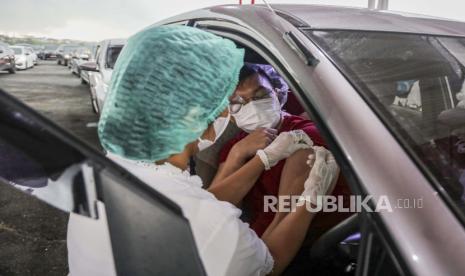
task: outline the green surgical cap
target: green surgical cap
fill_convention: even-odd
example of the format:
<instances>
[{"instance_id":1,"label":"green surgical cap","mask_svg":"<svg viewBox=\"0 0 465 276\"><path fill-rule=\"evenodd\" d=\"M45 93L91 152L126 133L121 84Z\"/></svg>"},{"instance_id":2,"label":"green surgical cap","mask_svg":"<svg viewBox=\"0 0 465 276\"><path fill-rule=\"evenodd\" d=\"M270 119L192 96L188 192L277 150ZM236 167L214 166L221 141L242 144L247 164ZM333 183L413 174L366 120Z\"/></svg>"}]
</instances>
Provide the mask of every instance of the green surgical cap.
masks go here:
<instances>
[{"instance_id":1,"label":"green surgical cap","mask_svg":"<svg viewBox=\"0 0 465 276\"><path fill-rule=\"evenodd\" d=\"M228 98L234 91L238 82L239 71L243 65L244 49L238 49L232 41L192 27L180 26L149 27L131 37L123 49L115 65L110 87L100 119L98 127L98 133L102 146L108 151L126 158L135 160L154 161L165 159L184 150L185 146L199 138L208 126L229 104Z\"/></svg>"}]
</instances>

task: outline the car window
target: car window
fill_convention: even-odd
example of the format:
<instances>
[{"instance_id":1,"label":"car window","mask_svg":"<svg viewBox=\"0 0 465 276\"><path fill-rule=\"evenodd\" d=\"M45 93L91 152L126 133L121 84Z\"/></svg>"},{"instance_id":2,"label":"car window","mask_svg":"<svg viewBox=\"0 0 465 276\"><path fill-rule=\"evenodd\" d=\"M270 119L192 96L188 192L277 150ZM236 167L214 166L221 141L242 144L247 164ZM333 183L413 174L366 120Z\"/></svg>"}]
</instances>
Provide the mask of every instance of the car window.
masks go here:
<instances>
[{"instance_id":1,"label":"car window","mask_svg":"<svg viewBox=\"0 0 465 276\"><path fill-rule=\"evenodd\" d=\"M404 147L410 152L427 176L432 175L432 182L450 205L463 219L465 212L465 200L463 187L465 183L465 88L464 83L465 39L424 35L350 31L305 31L309 36L326 52L336 65L374 109Z\"/></svg>"},{"instance_id":2,"label":"car window","mask_svg":"<svg viewBox=\"0 0 465 276\"><path fill-rule=\"evenodd\" d=\"M112 46L107 49L107 54L106 67L109 68L113 69L117 59L123 47L123 45L120 45L116 46Z\"/></svg>"},{"instance_id":3,"label":"car window","mask_svg":"<svg viewBox=\"0 0 465 276\"><path fill-rule=\"evenodd\" d=\"M16 55L21 54L23 53L22 48L14 47L12 47L12 49L14 52L14 54L18 54Z\"/></svg>"},{"instance_id":4,"label":"car window","mask_svg":"<svg viewBox=\"0 0 465 276\"><path fill-rule=\"evenodd\" d=\"M63 46L64 53L70 53L77 50L78 48L79 50L79 46L65 46L64 48Z\"/></svg>"}]
</instances>

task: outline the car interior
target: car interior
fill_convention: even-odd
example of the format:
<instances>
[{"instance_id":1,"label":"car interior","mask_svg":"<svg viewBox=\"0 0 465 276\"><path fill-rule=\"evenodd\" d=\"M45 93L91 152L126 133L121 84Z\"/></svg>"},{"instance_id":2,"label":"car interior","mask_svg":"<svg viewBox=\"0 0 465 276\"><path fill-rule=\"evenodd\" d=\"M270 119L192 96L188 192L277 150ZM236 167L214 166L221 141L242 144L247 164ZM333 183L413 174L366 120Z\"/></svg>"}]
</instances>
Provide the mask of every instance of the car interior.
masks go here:
<instances>
[{"instance_id":1,"label":"car interior","mask_svg":"<svg viewBox=\"0 0 465 276\"><path fill-rule=\"evenodd\" d=\"M365 258L361 249L362 237L360 226L367 223L368 218L356 213L352 214L349 213L335 218L329 218L323 231L313 231L311 225L303 247L283 275L304 275L308 273L309 269L317 275L355 275L359 261ZM227 129L214 145L199 153L194 159L195 167L193 171L203 179L204 187L208 187L216 173L218 166L218 156L222 147L240 131L234 124L230 123ZM371 262L365 259L363 265L369 271L376 273L388 273L388 275L402 275L397 273L399 264L394 265L392 259L394 255L387 250L383 245L387 241L381 241L378 235L367 229L366 234L375 242L370 244L369 249L364 246L364 250L377 251L376 255L381 258L372 258ZM300 103L294 92L291 89L288 93L288 99L282 110L293 115L297 115L309 119L306 110ZM266 59L247 46L235 41L237 45L245 50L245 62L271 65ZM242 217L247 218L247 213ZM248 211L244 209L243 213Z\"/></svg>"}]
</instances>

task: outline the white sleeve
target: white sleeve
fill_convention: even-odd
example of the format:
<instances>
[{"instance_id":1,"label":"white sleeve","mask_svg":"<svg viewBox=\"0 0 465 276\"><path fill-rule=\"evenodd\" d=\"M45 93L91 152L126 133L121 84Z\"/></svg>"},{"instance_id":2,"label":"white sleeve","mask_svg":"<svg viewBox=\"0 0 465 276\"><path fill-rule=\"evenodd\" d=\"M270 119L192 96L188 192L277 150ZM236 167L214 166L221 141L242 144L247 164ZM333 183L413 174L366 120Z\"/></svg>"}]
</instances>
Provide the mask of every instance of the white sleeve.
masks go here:
<instances>
[{"instance_id":1,"label":"white sleeve","mask_svg":"<svg viewBox=\"0 0 465 276\"><path fill-rule=\"evenodd\" d=\"M235 224L239 233L235 251L225 274L229 276L250 275L266 275L270 273L274 266L274 261L270 252L265 244L249 226L249 224L243 222L238 219L229 223Z\"/></svg>"}]
</instances>

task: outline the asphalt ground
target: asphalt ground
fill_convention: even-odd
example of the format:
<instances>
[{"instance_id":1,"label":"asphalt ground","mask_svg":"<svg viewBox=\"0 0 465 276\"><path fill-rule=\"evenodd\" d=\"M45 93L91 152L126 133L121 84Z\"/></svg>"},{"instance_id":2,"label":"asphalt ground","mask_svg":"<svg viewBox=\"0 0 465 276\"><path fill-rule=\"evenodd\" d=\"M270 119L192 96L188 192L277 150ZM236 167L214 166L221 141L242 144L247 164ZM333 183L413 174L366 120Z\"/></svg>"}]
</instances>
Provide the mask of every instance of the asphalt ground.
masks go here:
<instances>
[{"instance_id":1,"label":"asphalt ground","mask_svg":"<svg viewBox=\"0 0 465 276\"><path fill-rule=\"evenodd\" d=\"M67 262L66 231L68 215L42 202L5 185L0 185L0 276L17 275L67 275L68 271ZM91 124L97 122L97 116L93 113L91 105L88 86L81 83L79 78L71 74L67 67L57 65L55 61L41 61L33 68L12 74L0 71L0 88L14 96L41 113L92 146L99 148L95 125Z\"/></svg>"}]
</instances>

